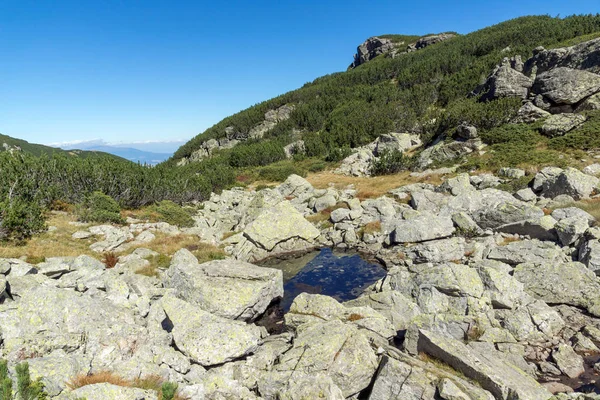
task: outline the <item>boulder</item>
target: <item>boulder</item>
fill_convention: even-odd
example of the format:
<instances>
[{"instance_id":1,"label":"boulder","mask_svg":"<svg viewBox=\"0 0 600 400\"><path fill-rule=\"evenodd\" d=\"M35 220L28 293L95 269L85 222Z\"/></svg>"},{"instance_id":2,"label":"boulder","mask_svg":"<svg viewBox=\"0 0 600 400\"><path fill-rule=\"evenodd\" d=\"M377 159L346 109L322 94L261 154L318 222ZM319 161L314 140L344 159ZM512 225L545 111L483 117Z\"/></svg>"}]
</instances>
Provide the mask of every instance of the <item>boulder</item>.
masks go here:
<instances>
[{"instance_id":1,"label":"boulder","mask_svg":"<svg viewBox=\"0 0 600 400\"><path fill-rule=\"evenodd\" d=\"M313 375L305 375L289 380L283 388L278 391L277 395L277 399L284 400L296 400L319 399L319 398L331 400L345 400L342 390L337 386L329 376L323 373L318 373Z\"/></svg>"},{"instance_id":2,"label":"boulder","mask_svg":"<svg viewBox=\"0 0 600 400\"><path fill-rule=\"evenodd\" d=\"M276 189L285 197L291 197L289 196L304 198L313 195L314 187L305 179L298 175L292 174L280 185Z\"/></svg>"},{"instance_id":3,"label":"boulder","mask_svg":"<svg viewBox=\"0 0 600 400\"><path fill-rule=\"evenodd\" d=\"M491 392L497 399L510 400L549 399L552 395L546 389L517 367L505 361L504 357L489 351L481 352L456 340L424 330L419 330L418 349L444 362L477 382L485 389Z\"/></svg>"},{"instance_id":4,"label":"boulder","mask_svg":"<svg viewBox=\"0 0 600 400\"><path fill-rule=\"evenodd\" d=\"M388 39L376 37L371 37L357 47L357 52L354 57L354 62L350 66L350 68L355 68L371 60L377 56L383 54L390 52L396 47L391 39Z\"/></svg>"},{"instance_id":5,"label":"boulder","mask_svg":"<svg viewBox=\"0 0 600 400\"><path fill-rule=\"evenodd\" d=\"M409 247L404 251L405 255L411 259L416 263L425 263L429 262L436 263L448 262L457 260L461 260L464 256L465 250L465 239L458 237L436 240L417 244Z\"/></svg>"},{"instance_id":6,"label":"boulder","mask_svg":"<svg viewBox=\"0 0 600 400\"><path fill-rule=\"evenodd\" d=\"M497 67L487 79L484 85L482 100L492 100L505 97L519 97L523 99L527 98L529 91L533 84L533 81L522 73L512 68L508 62L508 59L506 59L501 65Z\"/></svg>"},{"instance_id":7,"label":"boulder","mask_svg":"<svg viewBox=\"0 0 600 400\"><path fill-rule=\"evenodd\" d=\"M451 217L437 216L430 213L424 212L413 218L396 222L395 228L390 236L392 243L415 243L442 238L450 236L454 233L455 229Z\"/></svg>"},{"instance_id":8,"label":"boulder","mask_svg":"<svg viewBox=\"0 0 600 400\"><path fill-rule=\"evenodd\" d=\"M447 264L429 266L425 269L421 270L413 279L414 283L416 287L426 287L433 286L440 292L449 296L462 297L469 297L480 298L484 292L484 287L481 279L476 269L461 264L449 263Z\"/></svg>"},{"instance_id":9,"label":"boulder","mask_svg":"<svg viewBox=\"0 0 600 400\"><path fill-rule=\"evenodd\" d=\"M498 170L498 175L512 179L517 179L521 178L525 176L525 171L521 169L517 168L515 168L503 167Z\"/></svg>"},{"instance_id":10,"label":"boulder","mask_svg":"<svg viewBox=\"0 0 600 400\"><path fill-rule=\"evenodd\" d=\"M518 281L506 271L498 268L492 264L481 262L476 267L477 271L486 291L489 295L494 308L504 308L511 309L515 308L526 300L526 296L524 292L524 287L522 283Z\"/></svg>"},{"instance_id":11,"label":"boulder","mask_svg":"<svg viewBox=\"0 0 600 400\"><path fill-rule=\"evenodd\" d=\"M283 284L282 271L277 269L263 268L241 261L230 259L213 261L199 264L193 255L187 249L181 249L174 256L170 266L165 275L165 287L173 289L176 296L210 313L226 318L247 321L254 320L263 314L272 301L283 296Z\"/></svg>"},{"instance_id":12,"label":"boulder","mask_svg":"<svg viewBox=\"0 0 600 400\"><path fill-rule=\"evenodd\" d=\"M256 350L264 334L258 326L248 325L243 322L231 320L213 315L187 302L170 295L162 298L162 306L172 328L173 340L178 349L194 362L206 367L231 361L251 353Z\"/></svg>"},{"instance_id":13,"label":"boulder","mask_svg":"<svg viewBox=\"0 0 600 400\"><path fill-rule=\"evenodd\" d=\"M530 124L540 119L545 118L551 115L550 113L536 106L531 102L526 102L518 111L516 116L510 121L513 123L525 123Z\"/></svg>"},{"instance_id":14,"label":"boulder","mask_svg":"<svg viewBox=\"0 0 600 400\"><path fill-rule=\"evenodd\" d=\"M431 379L428 377L426 372L422 369L386 356L382 360L368 400L393 400L416 399L431 399L435 398L436 388Z\"/></svg>"},{"instance_id":15,"label":"boulder","mask_svg":"<svg viewBox=\"0 0 600 400\"><path fill-rule=\"evenodd\" d=\"M337 320L305 324L299 329L292 348L280 356L278 364L274 366L274 370L284 374L289 378L293 374L305 374L312 375L318 373L323 373L331 377L332 381L342 390L344 397L349 397L358 393L369 385L378 365L378 360L367 339L355 326L349 325Z\"/></svg>"},{"instance_id":16,"label":"boulder","mask_svg":"<svg viewBox=\"0 0 600 400\"><path fill-rule=\"evenodd\" d=\"M596 219L595 217L583 210L577 207L566 207L564 208L559 208L554 210L551 215L558 221L560 221L564 219L576 217L581 218L587 220L589 227L595 223Z\"/></svg>"},{"instance_id":17,"label":"boulder","mask_svg":"<svg viewBox=\"0 0 600 400\"><path fill-rule=\"evenodd\" d=\"M531 188L528 187L517 191L513 196L519 200L527 202L533 202L537 200L537 196L533 191Z\"/></svg>"},{"instance_id":18,"label":"boulder","mask_svg":"<svg viewBox=\"0 0 600 400\"><path fill-rule=\"evenodd\" d=\"M244 231L244 236L261 247L268 251L272 250L278 243L287 241L293 238L299 238L311 242L320 235L320 231L304 218L288 201L284 201L271 208L263 211L253 222L248 225Z\"/></svg>"},{"instance_id":19,"label":"boulder","mask_svg":"<svg viewBox=\"0 0 600 400\"><path fill-rule=\"evenodd\" d=\"M393 133L384 134L378 137L373 144L375 148L373 152L375 156L380 156L387 152L396 151L405 152L415 148L421 145L421 141L419 135L417 135L406 133L399 133L391 132Z\"/></svg>"},{"instance_id":20,"label":"boulder","mask_svg":"<svg viewBox=\"0 0 600 400\"><path fill-rule=\"evenodd\" d=\"M540 190L543 197L554 198L560 195L568 195L576 199L586 198L590 196L595 189L599 186L600 180L596 177L585 174L574 168L568 168L564 170L550 167L545 168L536 175L533 188Z\"/></svg>"},{"instance_id":21,"label":"boulder","mask_svg":"<svg viewBox=\"0 0 600 400\"><path fill-rule=\"evenodd\" d=\"M476 127L465 123L461 123L457 128L456 132L458 136L459 137L466 140L478 138L479 137L478 132Z\"/></svg>"},{"instance_id":22,"label":"boulder","mask_svg":"<svg viewBox=\"0 0 600 400\"><path fill-rule=\"evenodd\" d=\"M560 344L557 349L552 352L552 357L559 369L570 378L576 378L583 374L585 371L583 358L574 351L572 347L566 344Z\"/></svg>"},{"instance_id":23,"label":"boulder","mask_svg":"<svg viewBox=\"0 0 600 400\"><path fill-rule=\"evenodd\" d=\"M589 226L588 219L581 216L575 216L571 217L565 218L556 223L555 228L557 234L560 241L563 246L569 246L573 244L579 240L587 230Z\"/></svg>"},{"instance_id":24,"label":"boulder","mask_svg":"<svg viewBox=\"0 0 600 400\"><path fill-rule=\"evenodd\" d=\"M347 306L352 307L362 307L367 306L377 311L388 319L393 325L396 331L406 330L414 317L418 316L422 312L417 304L410 298L396 290L387 290L382 292L366 294L343 304Z\"/></svg>"},{"instance_id":25,"label":"boulder","mask_svg":"<svg viewBox=\"0 0 600 400\"><path fill-rule=\"evenodd\" d=\"M537 94L541 94L550 104L563 105L573 105L590 96L600 91L600 76L591 72L563 67L558 67L538 74L532 87L532 91Z\"/></svg>"},{"instance_id":26,"label":"boulder","mask_svg":"<svg viewBox=\"0 0 600 400\"><path fill-rule=\"evenodd\" d=\"M527 61L524 67L524 72L528 75L544 72L557 67L566 67L574 69L584 70L596 73L600 73L600 67L598 61L598 53L600 49L600 38L596 38L573 46L546 50L542 48L534 52L534 56Z\"/></svg>"},{"instance_id":27,"label":"boulder","mask_svg":"<svg viewBox=\"0 0 600 400\"><path fill-rule=\"evenodd\" d=\"M533 223L542 226L548 226L551 221L545 221L541 219L545 216L543 210L528 203L520 202L513 198L510 199L512 200L498 204L494 207L479 210L479 211L474 219L482 229L499 229L503 226L519 223L523 221L533 221Z\"/></svg>"},{"instance_id":28,"label":"boulder","mask_svg":"<svg viewBox=\"0 0 600 400\"><path fill-rule=\"evenodd\" d=\"M429 35L421 38L414 44L414 48L418 50L426 47L452 38L456 36L456 34L450 33L440 33L442 34Z\"/></svg>"},{"instance_id":29,"label":"boulder","mask_svg":"<svg viewBox=\"0 0 600 400\"><path fill-rule=\"evenodd\" d=\"M556 241L557 235L555 228L557 222L551 215L545 215L541 212L542 216L538 217L506 224L495 228L495 231L511 234L517 234L523 236L527 236L533 239L552 241Z\"/></svg>"},{"instance_id":30,"label":"boulder","mask_svg":"<svg viewBox=\"0 0 600 400\"><path fill-rule=\"evenodd\" d=\"M543 134L550 137L562 136L574 129L582 125L586 120L585 116L578 114L555 114L557 115L552 115L545 120L544 123L540 129Z\"/></svg>"},{"instance_id":31,"label":"boulder","mask_svg":"<svg viewBox=\"0 0 600 400\"><path fill-rule=\"evenodd\" d=\"M501 323L502 327L508 331L513 338L520 342L533 342L546 341L550 340L558 334L565 326L565 322L557 312L543 301L539 300L532 301L525 295L522 300L526 302L531 301L528 304L519 306L511 310L496 310L496 316Z\"/></svg>"},{"instance_id":32,"label":"boulder","mask_svg":"<svg viewBox=\"0 0 600 400\"><path fill-rule=\"evenodd\" d=\"M584 264L577 262L551 262L547 261L540 264L525 263L517 266L514 271L514 278L524 284L526 292L536 298L552 304L565 304L586 309L595 316L600 316L600 285L593 271L589 270Z\"/></svg>"},{"instance_id":33,"label":"boulder","mask_svg":"<svg viewBox=\"0 0 600 400\"><path fill-rule=\"evenodd\" d=\"M488 254L489 259L500 261L511 265L515 265L523 263L527 263L540 264L546 262L557 262L566 261L566 257L559 247L553 243L536 240L523 240L508 243L506 245L494 247Z\"/></svg>"},{"instance_id":34,"label":"boulder","mask_svg":"<svg viewBox=\"0 0 600 400\"><path fill-rule=\"evenodd\" d=\"M584 173L590 175L596 176L596 175L600 174L600 164L596 163L595 163L585 167L582 171Z\"/></svg>"}]
</instances>

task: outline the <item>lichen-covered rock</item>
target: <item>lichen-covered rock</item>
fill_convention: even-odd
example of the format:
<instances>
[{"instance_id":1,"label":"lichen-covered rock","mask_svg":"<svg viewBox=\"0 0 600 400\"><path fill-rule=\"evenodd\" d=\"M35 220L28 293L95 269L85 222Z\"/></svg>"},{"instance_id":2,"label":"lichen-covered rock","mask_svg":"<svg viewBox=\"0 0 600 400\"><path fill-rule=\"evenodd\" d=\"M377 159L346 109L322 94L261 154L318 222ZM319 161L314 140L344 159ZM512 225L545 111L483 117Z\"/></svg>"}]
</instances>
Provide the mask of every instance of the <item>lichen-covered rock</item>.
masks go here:
<instances>
[{"instance_id":1,"label":"lichen-covered rock","mask_svg":"<svg viewBox=\"0 0 600 400\"><path fill-rule=\"evenodd\" d=\"M429 262L438 263L454 261L462 259L464 257L465 249L465 239L458 237L436 240L420 243L409 247L404 250L404 254L417 263L424 263Z\"/></svg>"},{"instance_id":2,"label":"lichen-covered rock","mask_svg":"<svg viewBox=\"0 0 600 400\"><path fill-rule=\"evenodd\" d=\"M574 216L572 217L565 218L556 223L555 228L557 234L560 241L563 246L568 246L578 241L588 229L589 225L588 219L581 216Z\"/></svg>"},{"instance_id":3,"label":"lichen-covered rock","mask_svg":"<svg viewBox=\"0 0 600 400\"><path fill-rule=\"evenodd\" d=\"M340 400L344 400L345 398L342 391L333 381L329 376L323 373L318 373L309 375L302 375L298 378L290 379L284 387L279 390L277 398L281 400L300 400L317 399Z\"/></svg>"},{"instance_id":4,"label":"lichen-covered rock","mask_svg":"<svg viewBox=\"0 0 600 400\"><path fill-rule=\"evenodd\" d=\"M524 99L528 96L529 90L533 86L533 81L522 73L512 68L506 59L503 63L496 68L488 78L484 86L485 95L483 96L483 100L492 100L505 97L519 97Z\"/></svg>"},{"instance_id":5,"label":"lichen-covered rock","mask_svg":"<svg viewBox=\"0 0 600 400\"><path fill-rule=\"evenodd\" d=\"M174 256L170 267L165 274L166 287L174 289L176 296L213 314L227 318L248 321L254 320L262 314L273 300L283 296L283 280L281 270L260 267L241 261L231 259L225 260L218 260L199 264L193 255L187 249L182 249Z\"/></svg>"},{"instance_id":6,"label":"lichen-covered rock","mask_svg":"<svg viewBox=\"0 0 600 400\"><path fill-rule=\"evenodd\" d=\"M536 106L531 102L527 102L518 110L517 115L510 121L513 123L526 123L530 124L540 119L545 118L551 115L550 113Z\"/></svg>"},{"instance_id":7,"label":"lichen-covered rock","mask_svg":"<svg viewBox=\"0 0 600 400\"><path fill-rule=\"evenodd\" d=\"M436 388L433 381L423 369L402 362L388 357L384 357L375 379L369 400L392 400L415 399L425 399L434 398L436 392Z\"/></svg>"},{"instance_id":8,"label":"lichen-covered rock","mask_svg":"<svg viewBox=\"0 0 600 400\"><path fill-rule=\"evenodd\" d=\"M396 222L394 230L391 235L391 241L394 243L416 243L451 236L455 230L451 217L437 216L430 213L421 213L413 218Z\"/></svg>"},{"instance_id":9,"label":"lichen-covered rock","mask_svg":"<svg viewBox=\"0 0 600 400\"><path fill-rule=\"evenodd\" d=\"M561 371L570 378L576 378L585 372L584 363L583 358L574 351L572 347L566 344L560 344L557 349L552 352L552 357Z\"/></svg>"},{"instance_id":10,"label":"lichen-covered rock","mask_svg":"<svg viewBox=\"0 0 600 400\"><path fill-rule=\"evenodd\" d=\"M582 115L576 114L558 114L548 117L545 121L541 128L541 132L545 135L551 137L561 136L582 125L586 121L586 117Z\"/></svg>"},{"instance_id":11,"label":"lichen-covered rock","mask_svg":"<svg viewBox=\"0 0 600 400\"><path fill-rule=\"evenodd\" d=\"M234 321L213 315L184 301L170 295L163 298L162 303L163 308L172 326L173 339L178 349L195 362L203 366L217 365L243 356L255 351L264 334L259 327L238 321Z\"/></svg>"},{"instance_id":12,"label":"lichen-covered rock","mask_svg":"<svg viewBox=\"0 0 600 400\"><path fill-rule=\"evenodd\" d=\"M533 189L538 188L541 192L541 196L549 198L554 198L560 195L568 195L576 199L586 198L590 196L595 189L599 186L600 180L596 177L585 174L574 168L568 168L564 170L549 167L545 168L536 175Z\"/></svg>"},{"instance_id":13,"label":"lichen-covered rock","mask_svg":"<svg viewBox=\"0 0 600 400\"><path fill-rule=\"evenodd\" d=\"M600 91L600 76L591 72L563 67L558 67L538 74L532 88L533 92L541 95L552 104L563 105L572 105L577 103L587 97Z\"/></svg>"},{"instance_id":14,"label":"lichen-covered rock","mask_svg":"<svg viewBox=\"0 0 600 400\"><path fill-rule=\"evenodd\" d=\"M557 234L555 228L557 222L551 215L544 215L541 211L541 217L532 218L502 225L496 228L494 231L512 234L517 234L523 236L527 236L533 239L551 241L555 241L557 238Z\"/></svg>"},{"instance_id":15,"label":"lichen-covered rock","mask_svg":"<svg viewBox=\"0 0 600 400\"><path fill-rule=\"evenodd\" d=\"M500 261L511 265L515 265L523 263L531 263L538 264L546 262L558 262L567 260L560 248L553 243L547 242L542 242L538 240L522 240L509 243L505 245L494 247L488 255L489 259Z\"/></svg>"},{"instance_id":16,"label":"lichen-covered rock","mask_svg":"<svg viewBox=\"0 0 600 400\"><path fill-rule=\"evenodd\" d=\"M557 304L565 304L585 308L593 315L600 316L600 285L594 273L583 264L578 262L571 262L563 263L546 261L538 265L529 263L519 265L515 268L514 277L525 285L525 290L531 295L548 303Z\"/></svg>"},{"instance_id":17,"label":"lichen-covered rock","mask_svg":"<svg viewBox=\"0 0 600 400\"><path fill-rule=\"evenodd\" d=\"M313 374L321 372L331 377L333 381L342 391L346 398L359 392L368 386L378 365L377 358L367 339L356 327L337 320L331 321L306 324L300 327L292 348L280 357L280 362L275 367L275 371L286 374L288 377L295 373Z\"/></svg>"},{"instance_id":18,"label":"lichen-covered rock","mask_svg":"<svg viewBox=\"0 0 600 400\"><path fill-rule=\"evenodd\" d=\"M600 276L600 242L595 239L591 239L586 241L583 241L579 249L579 253L578 257L579 261L586 265L587 267L597 275Z\"/></svg>"},{"instance_id":19,"label":"lichen-covered rock","mask_svg":"<svg viewBox=\"0 0 600 400\"><path fill-rule=\"evenodd\" d=\"M522 400L535 399L543 400L551 398L551 393L521 370L513 365L505 361L503 357L497 355L492 352L480 352L463 344L459 341L420 329L418 343L419 350L443 361L478 382L483 388L488 390L498 399L509 400L518 399Z\"/></svg>"}]
</instances>

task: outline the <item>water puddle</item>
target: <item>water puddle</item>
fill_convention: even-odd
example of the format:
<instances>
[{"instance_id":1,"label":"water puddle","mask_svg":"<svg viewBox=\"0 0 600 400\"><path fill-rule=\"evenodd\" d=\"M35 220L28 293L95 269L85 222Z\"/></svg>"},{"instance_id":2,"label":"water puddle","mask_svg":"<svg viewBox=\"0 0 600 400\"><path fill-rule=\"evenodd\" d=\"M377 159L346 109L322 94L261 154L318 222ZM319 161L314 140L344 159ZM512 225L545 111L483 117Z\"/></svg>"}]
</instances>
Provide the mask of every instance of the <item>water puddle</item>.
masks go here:
<instances>
[{"instance_id":1,"label":"water puddle","mask_svg":"<svg viewBox=\"0 0 600 400\"><path fill-rule=\"evenodd\" d=\"M324 248L317 252L313 252L297 258L287 259L270 259L263 262L261 266L279 269L283 271L284 285L284 297L280 305L286 313L288 311L294 298L302 292L331 296L341 302L353 299L361 295L364 289L386 275L386 271L379 265L364 260L358 253L334 252L328 248Z\"/></svg>"}]
</instances>

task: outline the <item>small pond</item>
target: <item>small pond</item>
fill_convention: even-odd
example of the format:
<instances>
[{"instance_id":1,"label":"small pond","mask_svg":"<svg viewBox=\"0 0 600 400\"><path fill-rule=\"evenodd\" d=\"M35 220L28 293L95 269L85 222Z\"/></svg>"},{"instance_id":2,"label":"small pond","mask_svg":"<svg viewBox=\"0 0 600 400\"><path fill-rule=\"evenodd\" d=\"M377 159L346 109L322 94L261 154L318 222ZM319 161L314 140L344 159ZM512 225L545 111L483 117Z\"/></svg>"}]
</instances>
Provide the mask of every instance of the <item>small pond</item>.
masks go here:
<instances>
[{"instance_id":1,"label":"small pond","mask_svg":"<svg viewBox=\"0 0 600 400\"><path fill-rule=\"evenodd\" d=\"M358 253L342 252L335 252L328 248L324 248L317 252L312 252L297 258L285 259L270 259L260 264L265 267L276 268L283 271L284 285L284 296L281 305L284 311L288 311L294 298L299 294L305 292L330 296L341 302L353 299L361 295L364 289L386 275L386 271L380 265L366 261Z\"/></svg>"}]
</instances>

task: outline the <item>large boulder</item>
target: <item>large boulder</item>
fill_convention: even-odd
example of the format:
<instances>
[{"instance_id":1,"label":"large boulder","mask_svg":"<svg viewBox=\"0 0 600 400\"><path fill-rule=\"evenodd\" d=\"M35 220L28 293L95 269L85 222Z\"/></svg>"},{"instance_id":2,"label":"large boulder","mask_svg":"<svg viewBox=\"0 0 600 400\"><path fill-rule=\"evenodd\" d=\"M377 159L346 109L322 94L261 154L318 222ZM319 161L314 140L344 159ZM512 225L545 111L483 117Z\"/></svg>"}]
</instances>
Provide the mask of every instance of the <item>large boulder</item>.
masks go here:
<instances>
[{"instance_id":1,"label":"large boulder","mask_svg":"<svg viewBox=\"0 0 600 400\"><path fill-rule=\"evenodd\" d=\"M577 262L546 262L539 264L525 263L517 266L514 271L514 278L524 284L527 293L550 304L565 304L585 308L593 315L600 316L600 285L593 271L589 270L584 264Z\"/></svg>"},{"instance_id":2,"label":"large boulder","mask_svg":"<svg viewBox=\"0 0 600 400\"><path fill-rule=\"evenodd\" d=\"M371 37L357 47L357 52L354 57L354 62L350 66L350 68L355 68L362 64L363 64L382 54L388 53L394 50L396 47L391 39L382 38L376 37Z\"/></svg>"},{"instance_id":3,"label":"large boulder","mask_svg":"<svg viewBox=\"0 0 600 400\"><path fill-rule=\"evenodd\" d=\"M264 211L250 224L244 229L244 235L258 245L269 251L273 249L277 244L295 238L299 238L310 242L320 235L320 231L309 222L288 202L284 201L271 208Z\"/></svg>"},{"instance_id":4,"label":"large boulder","mask_svg":"<svg viewBox=\"0 0 600 400\"><path fill-rule=\"evenodd\" d=\"M313 374L321 372L331 377L333 381L342 391L345 397L349 397L358 393L369 385L378 365L378 360L366 336L361 333L356 327L337 320L305 324L298 329L298 333L291 349L279 357L279 364L274 366L275 371L285 375L288 381L293 374Z\"/></svg>"},{"instance_id":5,"label":"large boulder","mask_svg":"<svg viewBox=\"0 0 600 400\"><path fill-rule=\"evenodd\" d=\"M536 50L533 57L526 62L524 67L524 71L528 76L537 73L541 73L557 67L565 67L575 69L584 70L596 73L600 73L600 38L596 38L573 46L546 50L542 48L541 50Z\"/></svg>"},{"instance_id":6,"label":"large boulder","mask_svg":"<svg viewBox=\"0 0 600 400\"><path fill-rule=\"evenodd\" d=\"M423 369L411 365L394 359L389 357L384 357L374 381L373 387L368 400L393 400L416 399L431 399L435 398L436 392L436 387Z\"/></svg>"},{"instance_id":7,"label":"large boulder","mask_svg":"<svg viewBox=\"0 0 600 400\"><path fill-rule=\"evenodd\" d=\"M566 261L566 257L559 247L550 242L544 242L537 240L523 240L510 242L505 245L495 247L489 252L488 257L490 259L503 262L511 265L515 265L523 263L527 263L540 264L546 262L555 262Z\"/></svg>"},{"instance_id":8,"label":"large boulder","mask_svg":"<svg viewBox=\"0 0 600 400\"><path fill-rule=\"evenodd\" d=\"M416 216L407 220L401 220L396 222L394 230L391 235L391 239L392 243L415 243L442 238L450 236L454 233L455 229L451 217L441 216L437 216L431 213L423 212Z\"/></svg>"},{"instance_id":9,"label":"large boulder","mask_svg":"<svg viewBox=\"0 0 600 400\"><path fill-rule=\"evenodd\" d=\"M533 92L542 96L551 105L574 105L586 98L600 91L600 76L591 72L562 67L558 67L537 75L532 88Z\"/></svg>"},{"instance_id":10,"label":"large boulder","mask_svg":"<svg viewBox=\"0 0 600 400\"><path fill-rule=\"evenodd\" d=\"M560 195L569 195L575 199L588 198L593 192L600 184L600 180L596 177L585 174L574 168L563 169L552 167L543 168L536 176L534 180L533 189L541 191L541 196L549 198L554 198Z\"/></svg>"},{"instance_id":11,"label":"large boulder","mask_svg":"<svg viewBox=\"0 0 600 400\"><path fill-rule=\"evenodd\" d=\"M407 133L393 133L395 132L381 135L374 143L374 153L377 157L387 152L396 151L404 152L415 148L421 145L421 141L418 135L415 135Z\"/></svg>"},{"instance_id":12,"label":"large boulder","mask_svg":"<svg viewBox=\"0 0 600 400\"><path fill-rule=\"evenodd\" d=\"M162 305L169 322L172 326L172 333L174 342L178 349L194 362L204 366L216 365L231 361L251 353L256 350L264 334L259 327L238 321L234 321L211 314L187 302L168 294L162 300Z\"/></svg>"},{"instance_id":13,"label":"large boulder","mask_svg":"<svg viewBox=\"0 0 600 400\"><path fill-rule=\"evenodd\" d=\"M600 276L600 242L596 239L590 239L582 242L579 249L578 260L584 264L592 271L597 275Z\"/></svg>"},{"instance_id":14,"label":"large boulder","mask_svg":"<svg viewBox=\"0 0 600 400\"><path fill-rule=\"evenodd\" d=\"M536 106L531 102L527 102L518 110L517 115L510 121L513 123L532 123L540 119L547 117L551 115L550 113Z\"/></svg>"},{"instance_id":15,"label":"large boulder","mask_svg":"<svg viewBox=\"0 0 600 400\"><path fill-rule=\"evenodd\" d=\"M231 259L225 260L220 260L199 264L193 255L186 248L175 253L170 268L166 271L165 282L166 287L174 289L176 296L211 313L225 318L251 321L262 315L272 301L283 296L283 279L281 270L260 267L241 261Z\"/></svg>"},{"instance_id":16,"label":"large boulder","mask_svg":"<svg viewBox=\"0 0 600 400\"><path fill-rule=\"evenodd\" d=\"M527 98L529 91L533 84L533 81L522 73L512 68L507 58L503 63L494 70L485 83L483 91L485 92L482 98L484 100L492 100L505 97L519 97L523 99Z\"/></svg>"},{"instance_id":17,"label":"large boulder","mask_svg":"<svg viewBox=\"0 0 600 400\"><path fill-rule=\"evenodd\" d=\"M586 117L582 115L576 114L555 114L557 115L552 115L545 120L541 128L541 132L545 135L551 137L561 136L578 127L586 121Z\"/></svg>"},{"instance_id":18,"label":"large boulder","mask_svg":"<svg viewBox=\"0 0 600 400\"><path fill-rule=\"evenodd\" d=\"M424 330L419 330L418 349L448 364L468 377L476 381L485 389L490 391L496 399L511 400L528 400L532 399L541 400L549 399L552 395L546 389L520 369L505 361L504 357L494 352L485 351L479 351L454 339L446 337Z\"/></svg>"}]
</instances>

